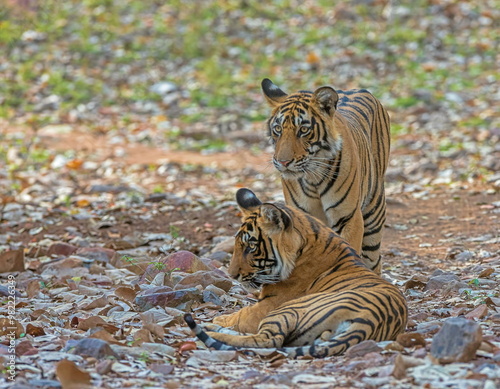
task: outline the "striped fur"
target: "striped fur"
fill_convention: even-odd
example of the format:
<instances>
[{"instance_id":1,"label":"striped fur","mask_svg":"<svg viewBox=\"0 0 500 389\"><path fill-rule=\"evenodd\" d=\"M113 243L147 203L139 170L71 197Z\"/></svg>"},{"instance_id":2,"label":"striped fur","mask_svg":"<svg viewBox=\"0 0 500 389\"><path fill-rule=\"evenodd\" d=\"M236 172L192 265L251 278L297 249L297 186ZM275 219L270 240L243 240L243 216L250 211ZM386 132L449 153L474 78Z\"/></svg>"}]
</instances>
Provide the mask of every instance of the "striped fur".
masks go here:
<instances>
[{"instance_id":1,"label":"striped fur","mask_svg":"<svg viewBox=\"0 0 500 389\"><path fill-rule=\"evenodd\" d=\"M320 219L341 235L362 255L364 263L379 275L381 270L380 247L386 211L384 187L384 176L388 163L390 144L390 123L388 114L379 101L366 90L335 90L329 87L321 87L314 92L302 91L288 95L266 78L262 83L263 94L274 109L267 123L270 136L275 148L273 163L280 173L286 203L294 206Z\"/></svg>"},{"instance_id":2,"label":"striped fur","mask_svg":"<svg viewBox=\"0 0 500 389\"><path fill-rule=\"evenodd\" d=\"M214 319L214 324L226 327L247 335L236 335L230 331L206 333L188 314L186 321L197 337L209 347L221 350L264 348L277 348L287 353L289 357L307 356L319 358L343 353L347 348L364 340L371 339L378 341L393 339L406 328L407 309L405 300L398 288L365 267L357 253L348 243L319 220L295 208L279 204L261 203L249 189L240 189L237 194L237 201L243 213L243 224L236 236L235 249L229 268L229 274L247 286L261 288L258 302L229 315L220 316Z\"/></svg>"}]
</instances>

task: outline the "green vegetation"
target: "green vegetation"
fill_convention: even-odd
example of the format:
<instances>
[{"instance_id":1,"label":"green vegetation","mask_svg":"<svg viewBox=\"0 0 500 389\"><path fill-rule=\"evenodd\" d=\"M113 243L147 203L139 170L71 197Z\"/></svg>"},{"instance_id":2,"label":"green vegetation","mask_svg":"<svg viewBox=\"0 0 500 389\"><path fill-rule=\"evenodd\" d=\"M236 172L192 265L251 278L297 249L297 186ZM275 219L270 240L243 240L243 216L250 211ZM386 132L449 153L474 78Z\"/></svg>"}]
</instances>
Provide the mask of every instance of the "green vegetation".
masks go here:
<instances>
[{"instance_id":1,"label":"green vegetation","mask_svg":"<svg viewBox=\"0 0 500 389\"><path fill-rule=\"evenodd\" d=\"M335 61L347 56L352 63L365 62L365 71L358 76L358 83L376 93L390 91L394 98L394 109L411 107L419 101L407 93L409 89L419 88L431 90L454 91L473 87L476 76L495 75L494 29L478 24L466 31L451 28L436 36L421 26L421 19L432 17L436 6L424 0L398 2L398 9L388 16L385 2L372 4L354 3L347 7L333 6L331 2L305 4L291 0L267 3L252 0L244 2L234 0L182 1L91 0L43 1L29 6L1 0L3 4L0 13L0 46L14 66L3 67L0 73L5 81L0 87L3 102L0 116L8 117L35 109L34 89L45 96L59 96L61 115L82 104L94 102L102 106L125 105L144 100L160 102L162 97L150 92L151 85L166 78L189 91L189 98L181 101L181 108L200 106L216 109L228 107L237 101L249 104L252 99L248 92L257 93L261 78L268 76L290 89L335 82ZM451 69L428 63L430 49L454 53L462 66ZM200 119L199 114L184 114L184 121L189 122ZM391 68L381 70L375 65L382 60ZM478 5L470 4L472 14L481 12ZM483 61L465 61L475 55Z\"/></svg>"}]
</instances>

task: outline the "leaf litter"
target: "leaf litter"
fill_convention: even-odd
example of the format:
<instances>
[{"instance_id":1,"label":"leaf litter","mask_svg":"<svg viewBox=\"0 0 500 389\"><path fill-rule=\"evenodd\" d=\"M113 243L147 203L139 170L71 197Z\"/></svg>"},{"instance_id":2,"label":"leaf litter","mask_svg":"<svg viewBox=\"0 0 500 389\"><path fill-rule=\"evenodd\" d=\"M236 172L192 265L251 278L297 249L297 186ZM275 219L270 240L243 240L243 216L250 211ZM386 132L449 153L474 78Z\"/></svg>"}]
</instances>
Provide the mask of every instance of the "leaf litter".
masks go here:
<instances>
[{"instance_id":1,"label":"leaf litter","mask_svg":"<svg viewBox=\"0 0 500 389\"><path fill-rule=\"evenodd\" d=\"M111 50L107 58L130 54L127 47L152 46L166 39L146 27L155 11L173 23L186 23L183 12L175 20L173 8L146 8L128 18L135 28L123 36L108 29L115 46L102 42L102 33L88 40L96 47L78 47L78 33L73 31L59 47L82 73L78 86L83 89L90 78L111 86L125 84L118 100L114 87L103 90L99 98L87 100L56 88L55 76L34 75L41 85L21 92L35 107L9 100L3 105L12 107L0 124L0 200L0 280L7 286L7 273L16 275L16 385L35 387L217 387L243 385L250 387L331 387L387 388L446 387L492 389L500 384L500 255L499 242L500 138L494 70L495 48L493 20L499 16L493 0L477 8L465 1L450 2L427 2L418 10L407 2L375 4L381 15L365 13L366 5L339 5L324 13L312 3L300 4L292 17L271 23L263 8L250 15L226 4L225 16L213 25L234 41L223 48L263 40L269 52L280 53L284 47L296 47L293 36L315 43L303 58L290 54L275 64L261 64L268 74L254 75L243 61L222 64L245 80L230 80L233 90L212 84L212 79L186 56L179 67L174 60L155 63L173 78L171 82L141 69L148 49L135 57L136 64L116 67L115 59L101 63L103 71L91 74L77 61L79 50ZM368 87L389 107L393 124L391 161L387 177L388 215L383 246L384 276L405 291L411 313L407 332L393 342L362 343L345 355L321 360L288 360L274 350L258 351L252 356L237 352L208 351L193 337L181 318L189 310L203 323L252 303L253 297L226 276L232 236L240 224L234 191L246 185L271 201L282 199L278 175L270 167L271 149L262 124L268 112L259 93L259 79L272 75L288 90L329 83L341 88ZM450 318L463 317L481 326L481 342L469 362L436 363L432 358L432 342ZM10 79L27 54L46 48L53 70L67 73L66 63L56 55L48 33L25 28L21 40L9 43L11 57L3 58L1 70ZM1 363L7 363L7 304L0 306ZM332 25L342 29L348 22L357 41L343 41L344 34L331 34ZM125 80L133 80L162 99L134 89ZM208 99L220 90L228 100L225 105ZM99 22L102 11L83 9ZM260 44L248 49L258 59ZM220 62L235 55L229 52L220 54ZM239 31L231 30L234 21L241 23ZM364 23L378 33L361 30ZM306 27L313 24L319 39ZM273 39L261 36L261 31L268 31ZM10 384L4 375L2 385Z\"/></svg>"}]
</instances>

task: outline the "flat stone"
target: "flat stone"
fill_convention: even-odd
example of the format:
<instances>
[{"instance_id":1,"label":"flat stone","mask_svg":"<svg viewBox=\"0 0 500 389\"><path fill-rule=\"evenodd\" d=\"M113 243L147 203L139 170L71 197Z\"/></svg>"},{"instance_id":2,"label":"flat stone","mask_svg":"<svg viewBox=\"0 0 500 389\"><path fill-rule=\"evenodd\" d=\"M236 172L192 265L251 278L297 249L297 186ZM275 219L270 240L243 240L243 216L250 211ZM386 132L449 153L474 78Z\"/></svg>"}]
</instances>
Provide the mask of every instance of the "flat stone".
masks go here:
<instances>
[{"instance_id":1,"label":"flat stone","mask_svg":"<svg viewBox=\"0 0 500 389\"><path fill-rule=\"evenodd\" d=\"M225 252L231 254L234 252L234 248L235 238L233 237L228 237L222 241L216 244L216 246L209 252L211 253L215 253L220 251Z\"/></svg>"},{"instance_id":2,"label":"flat stone","mask_svg":"<svg viewBox=\"0 0 500 389\"><path fill-rule=\"evenodd\" d=\"M158 293L154 293L146 295L141 295L136 297L135 302L138 306L140 311L145 311L157 306L164 307L176 307L181 304L185 303L200 302L202 301L202 296L200 290L196 288L188 288L190 289L185 289L168 292Z\"/></svg>"},{"instance_id":3,"label":"flat stone","mask_svg":"<svg viewBox=\"0 0 500 389\"><path fill-rule=\"evenodd\" d=\"M102 359L111 356L118 358L118 356L112 349L108 343L103 340L95 338L85 338L78 341L72 351L76 355L93 357L97 359Z\"/></svg>"},{"instance_id":4,"label":"flat stone","mask_svg":"<svg viewBox=\"0 0 500 389\"><path fill-rule=\"evenodd\" d=\"M428 281L425 287L425 291L432 290L440 290L444 289L452 283L458 287L460 281L459 277L452 273L443 273L438 275L431 277ZM460 286L457 290L461 287L464 286ZM466 287L467 285L464 283Z\"/></svg>"},{"instance_id":5,"label":"flat stone","mask_svg":"<svg viewBox=\"0 0 500 389\"><path fill-rule=\"evenodd\" d=\"M226 293L224 290L217 287L213 285L208 285L205 289L206 291L210 291L214 293L215 294L220 297Z\"/></svg>"},{"instance_id":6,"label":"flat stone","mask_svg":"<svg viewBox=\"0 0 500 389\"><path fill-rule=\"evenodd\" d=\"M166 285L163 285L159 286L155 286L144 290L141 294L142 295L149 295L157 293L161 293L170 292L174 289L171 287Z\"/></svg>"},{"instance_id":7,"label":"flat stone","mask_svg":"<svg viewBox=\"0 0 500 389\"><path fill-rule=\"evenodd\" d=\"M20 297L22 296L20 292L17 290L13 289L9 289L9 287L8 286L0 285L0 296L4 296L5 297L9 296L13 293L15 297Z\"/></svg>"},{"instance_id":8,"label":"flat stone","mask_svg":"<svg viewBox=\"0 0 500 389\"><path fill-rule=\"evenodd\" d=\"M204 302L207 303L209 302L214 304L218 306L222 306L222 302L220 298L214 293L208 290L204 290L202 295L203 299Z\"/></svg>"},{"instance_id":9,"label":"flat stone","mask_svg":"<svg viewBox=\"0 0 500 389\"><path fill-rule=\"evenodd\" d=\"M77 249L76 255L86 258L91 259L98 262L108 263L112 261L116 254L116 250L100 247L82 247Z\"/></svg>"},{"instance_id":10,"label":"flat stone","mask_svg":"<svg viewBox=\"0 0 500 389\"><path fill-rule=\"evenodd\" d=\"M225 251L216 251L209 254L209 258L213 261L217 261L222 263L226 263L230 261L231 257L230 253L229 253Z\"/></svg>"},{"instance_id":11,"label":"flat stone","mask_svg":"<svg viewBox=\"0 0 500 389\"><path fill-rule=\"evenodd\" d=\"M183 289L201 286L203 289L210 285L212 285L223 290L227 292L234 285L230 279L221 276L217 273L213 271L198 271L188 275L178 282L174 289Z\"/></svg>"},{"instance_id":12,"label":"flat stone","mask_svg":"<svg viewBox=\"0 0 500 389\"><path fill-rule=\"evenodd\" d=\"M455 317L449 319L444 322L443 326L440 330L433 338L431 348L431 354L433 361L439 363L468 362L474 359L477 350L480 346L482 341L482 331L479 324L461 317Z\"/></svg>"},{"instance_id":13,"label":"flat stone","mask_svg":"<svg viewBox=\"0 0 500 389\"><path fill-rule=\"evenodd\" d=\"M198 256L188 251L183 250L176 252L169 255L165 258L157 261L153 264L149 264L139 282L142 283L150 282L159 272L167 272L178 271L188 273L194 273L198 271L207 271L212 270L209 265L205 264Z\"/></svg>"},{"instance_id":14,"label":"flat stone","mask_svg":"<svg viewBox=\"0 0 500 389\"><path fill-rule=\"evenodd\" d=\"M152 353L156 353L173 357L176 353L177 350L173 347L160 343L150 343L144 342L146 343L142 343L140 347L147 351Z\"/></svg>"}]
</instances>

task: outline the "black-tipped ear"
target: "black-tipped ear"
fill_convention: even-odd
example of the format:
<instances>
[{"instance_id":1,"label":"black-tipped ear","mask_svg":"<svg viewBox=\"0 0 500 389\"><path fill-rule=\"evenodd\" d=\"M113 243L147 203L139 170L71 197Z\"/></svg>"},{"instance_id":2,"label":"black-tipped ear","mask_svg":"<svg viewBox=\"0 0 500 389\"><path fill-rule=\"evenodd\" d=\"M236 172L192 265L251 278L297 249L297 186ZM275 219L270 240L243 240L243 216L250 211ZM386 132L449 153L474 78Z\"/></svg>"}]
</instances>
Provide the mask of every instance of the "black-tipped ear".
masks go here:
<instances>
[{"instance_id":1,"label":"black-tipped ear","mask_svg":"<svg viewBox=\"0 0 500 389\"><path fill-rule=\"evenodd\" d=\"M263 225L267 231L269 235L275 234L283 231L287 229L291 224L291 220L289 216L283 211L279 208L272 204L264 204L261 208L261 215L263 219Z\"/></svg>"},{"instance_id":2,"label":"black-tipped ear","mask_svg":"<svg viewBox=\"0 0 500 389\"><path fill-rule=\"evenodd\" d=\"M324 86L317 89L314 93L314 98L317 103L321 109L332 117L334 113L337 106L338 100L339 98L337 92L333 88L328 86Z\"/></svg>"},{"instance_id":3,"label":"black-tipped ear","mask_svg":"<svg viewBox=\"0 0 500 389\"><path fill-rule=\"evenodd\" d=\"M251 211L263 204L256 196L252 191L246 188L242 188L237 191L236 196L236 200L238 205L242 211Z\"/></svg>"},{"instance_id":4,"label":"black-tipped ear","mask_svg":"<svg viewBox=\"0 0 500 389\"><path fill-rule=\"evenodd\" d=\"M261 84L262 90L265 97L269 104L273 107L277 105L282 103L288 95L277 86L269 79L265 77Z\"/></svg>"}]
</instances>

